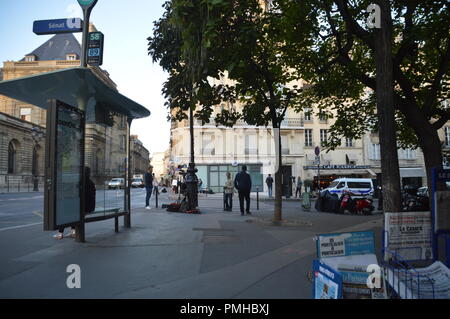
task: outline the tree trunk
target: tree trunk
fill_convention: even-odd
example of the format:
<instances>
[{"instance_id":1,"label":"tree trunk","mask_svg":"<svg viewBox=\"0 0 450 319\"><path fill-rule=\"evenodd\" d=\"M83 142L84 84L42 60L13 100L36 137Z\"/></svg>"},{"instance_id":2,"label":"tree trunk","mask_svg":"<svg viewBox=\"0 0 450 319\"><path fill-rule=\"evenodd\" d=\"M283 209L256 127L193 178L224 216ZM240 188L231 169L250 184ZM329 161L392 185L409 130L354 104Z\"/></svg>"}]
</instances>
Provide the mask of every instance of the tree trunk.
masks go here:
<instances>
[{"instance_id":1,"label":"tree trunk","mask_svg":"<svg viewBox=\"0 0 450 319\"><path fill-rule=\"evenodd\" d=\"M281 168L282 166L281 143L281 133L279 129L274 124L273 131L274 129L275 149L275 155L278 160L278 168L276 164L275 179L275 190L274 211L274 222L278 222L282 220L282 172ZM278 138L278 143L277 142Z\"/></svg>"},{"instance_id":2,"label":"tree trunk","mask_svg":"<svg viewBox=\"0 0 450 319\"><path fill-rule=\"evenodd\" d=\"M427 185L431 196L432 176L432 168L443 168L443 161L441 143L437 131L433 130L427 134L423 134L419 135L419 140L424 156L425 165L427 177ZM438 190L444 190L444 183L438 183L437 186Z\"/></svg>"},{"instance_id":3,"label":"tree trunk","mask_svg":"<svg viewBox=\"0 0 450 319\"><path fill-rule=\"evenodd\" d=\"M399 174L398 154L394 110L394 91L392 45L392 22L390 12L391 12L388 0L380 0L379 3L381 10L381 29L375 30L376 45L375 52L375 56L377 76L377 88L376 92L377 104L377 109L379 121L379 131L381 158L382 177L383 207L384 212L401 212L400 172Z\"/></svg>"}]
</instances>

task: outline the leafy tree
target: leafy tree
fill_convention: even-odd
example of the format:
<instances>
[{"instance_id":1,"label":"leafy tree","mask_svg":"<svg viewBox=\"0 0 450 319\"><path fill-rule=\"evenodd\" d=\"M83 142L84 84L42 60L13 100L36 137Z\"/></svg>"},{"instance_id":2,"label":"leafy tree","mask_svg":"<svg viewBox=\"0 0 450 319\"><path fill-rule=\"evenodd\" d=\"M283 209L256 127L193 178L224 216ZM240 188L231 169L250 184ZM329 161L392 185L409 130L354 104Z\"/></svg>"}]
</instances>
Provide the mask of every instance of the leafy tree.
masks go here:
<instances>
[{"instance_id":1,"label":"leafy tree","mask_svg":"<svg viewBox=\"0 0 450 319\"><path fill-rule=\"evenodd\" d=\"M214 118L217 125L233 126L237 120L242 119L250 125L265 126L271 125L275 133L279 129L289 107L298 104L302 88L295 84L299 77L289 66L289 61L283 53L283 45L278 26L284 25L280 21L283 17L273 12L266 11L257 0L240 1L236 0L172 0L165 4L166 12L162 19L156 22L153 36L149 38L149 54L171 74L163 89L172 118L179 120L186 118L186 110L201 105L196 111L195 116L207 123L213 111L212 107L222 101L239 102L243 110L224 110ZM274 218L277 222L282 219L282 181L281 170L275 173L275 207ZM233 80L231 84L211 85L209 78ZM278 147L276 151L280 168L282 163L280 135L276 134Z\"/></svg>"},{"instance_id":2,"label":"leafy tree","mask_svg":"<svg viewBox=\"0 0 450 319\"><path fill-rule=\"evenodd\" d=\"M330 149L337 147L343 137L360 138L368 130L378 131L378 120L375 105L375 94L377 90L375 62L375 53L378 45L376 31L367 27L366 22L368 15L366 8L373 2L378 3L382 0L296 0L274 0L275 9L284 17L284 53L291 58L291 64L311 86L310 90L303 92L298 109L314 104L323 112L334 110L337 112L335 124L331 128L332 139L327 143ZM424 153L428 182L431 186L431 167L442 167L442 149L438 132L450 119L450 110L443 108L442 100L449 99L450 31L450 3L445 0L420 1L416 0L389 0L391 5L392 25L391 29L393 50L392 58L394 81L394 92L397 135L401 147L421 148Z\"/></svg>"}]
</instances>

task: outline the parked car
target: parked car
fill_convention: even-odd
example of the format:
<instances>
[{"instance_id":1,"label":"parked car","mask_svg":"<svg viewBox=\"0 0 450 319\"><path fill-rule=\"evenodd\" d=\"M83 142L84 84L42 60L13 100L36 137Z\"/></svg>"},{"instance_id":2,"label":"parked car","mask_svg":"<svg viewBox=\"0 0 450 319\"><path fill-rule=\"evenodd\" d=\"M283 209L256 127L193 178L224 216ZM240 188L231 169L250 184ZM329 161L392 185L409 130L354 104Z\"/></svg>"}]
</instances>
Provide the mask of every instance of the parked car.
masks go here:
<instances>
[{"instance_id":1,"label":"parked car","mask_svg":"<svg viewBox=\"0 0 450 319\"><path fill-rule=\"evenodd\" d=\"M134 188L144 188L144 182L142 178L134 178L132 181L131 186Z\"/></svg>"},{"instance_id":2,"label":"parked car","mask_svg":"<svg viewBox=\"0 0 450 319\"><path fill-rule=\"evenodd\" d=\"M121 189L125 187L125 182L124 178L113 178L108 184L108 189Z\"/></svg>"},{"instance_id":3,"label":"parked car","mask_svg":"<svg viewBox=\"0 0 450 319\"><path fill-rule=\"evenodd\" d=\"M374 192L374 187L372 179L362 178L340 178L333 181L323 192L326 191L330 192L332 194L336 194L340 199L344 192L344 191L348 191L352 193L355 198L368 195L373 196Z\"/></svg>"}]
</instances>

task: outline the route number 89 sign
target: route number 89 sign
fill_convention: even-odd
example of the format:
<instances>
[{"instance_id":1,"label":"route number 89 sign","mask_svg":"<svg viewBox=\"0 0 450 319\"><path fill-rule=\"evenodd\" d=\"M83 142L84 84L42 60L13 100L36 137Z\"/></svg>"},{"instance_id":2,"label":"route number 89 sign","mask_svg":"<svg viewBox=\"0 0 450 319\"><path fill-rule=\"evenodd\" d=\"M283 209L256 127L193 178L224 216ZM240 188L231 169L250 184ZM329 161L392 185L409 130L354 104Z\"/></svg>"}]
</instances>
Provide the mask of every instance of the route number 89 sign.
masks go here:
<instances>
[{"instance_id":1,"label":"route number 89 sign","mask_svg":"<svg viewBox=\"0 0 450 319\"><path fill-rule=\"evenodd\" d=\"M103 55L104 37L103 33L99 32L93 32L89 34L87 61L87 65L88 64L92 66L101 66L103 63Z\"/></svg>"}]
</instances>

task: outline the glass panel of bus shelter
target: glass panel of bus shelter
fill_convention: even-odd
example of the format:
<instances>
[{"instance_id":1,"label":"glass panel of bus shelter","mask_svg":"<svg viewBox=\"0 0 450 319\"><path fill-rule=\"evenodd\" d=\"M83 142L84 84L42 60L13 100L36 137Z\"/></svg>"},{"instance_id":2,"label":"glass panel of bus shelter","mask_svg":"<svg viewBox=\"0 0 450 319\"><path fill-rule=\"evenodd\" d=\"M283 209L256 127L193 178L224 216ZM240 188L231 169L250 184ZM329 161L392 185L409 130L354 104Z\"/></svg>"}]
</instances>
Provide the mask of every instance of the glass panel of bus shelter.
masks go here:
<instances>
[{"instance_id":1,"label":"glass panel of bus shelter","mask_svg":"<svg viewBox=\"0 0 450 319\"><path fill-rule=\"evenodd\" d=\"M80 158L82 142L82 113L76 109L68 106L62 103L58 103L57 112L56 165L57 176L56 183L56 225L65 225L80 221L80 189L79 187L81 175L80 176L82 163Z\"/></svg>"},{"instance_id":2,"label":"glass panel of bus shelter","mask_svg":"<svg viewBox=\"0 0 450 319\"><path fill-rule=\"evenodd\" d=\"M113 116L106 124L92 123L86 125L86 152L85 165L90 168L91 174L91 179L95 185L96 195L95 212L87 212L96 216L107 215L116 212L121 212L126 209L125 200L125 195L127 176L126 172L127 148L127 127L123 125L120 116Z\"/></svg>"}]
</instances>

